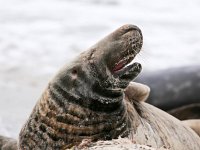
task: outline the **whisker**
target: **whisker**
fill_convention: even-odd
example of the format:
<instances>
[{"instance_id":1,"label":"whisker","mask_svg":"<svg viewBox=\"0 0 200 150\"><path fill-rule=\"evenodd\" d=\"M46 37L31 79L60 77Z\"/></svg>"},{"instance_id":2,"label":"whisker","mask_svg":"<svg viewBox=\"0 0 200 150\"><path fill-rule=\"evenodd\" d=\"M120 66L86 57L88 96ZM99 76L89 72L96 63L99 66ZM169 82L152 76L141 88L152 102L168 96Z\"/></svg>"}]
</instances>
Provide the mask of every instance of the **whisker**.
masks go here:
<instances>
[{"instance_id":1,"label":"whisker","mask_svg":"<svg viewBox=\"0 0 200 150\"><path fill-rule=\"evenodd\" d=\"M137 56L137 60L138 58L139 60L144 62L146 64L150 63L150 58L149 60L150 53L149 53L145 50L143 48ZM147 52L147 53L146 54L146 52Z\"/></svg>"}]
</instances>

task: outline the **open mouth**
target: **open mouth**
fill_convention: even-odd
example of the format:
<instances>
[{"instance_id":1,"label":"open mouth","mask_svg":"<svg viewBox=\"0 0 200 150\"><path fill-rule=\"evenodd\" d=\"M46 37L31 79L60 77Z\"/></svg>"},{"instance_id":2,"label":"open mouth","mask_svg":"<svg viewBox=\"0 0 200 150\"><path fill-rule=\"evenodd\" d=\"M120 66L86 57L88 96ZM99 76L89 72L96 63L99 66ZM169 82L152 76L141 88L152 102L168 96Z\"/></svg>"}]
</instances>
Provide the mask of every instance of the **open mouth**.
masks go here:
<instances>
[{"instance_id":1,"label":"open mouth","mask_svg":"<svg viewBox=\"0 0 200 150\"><path fill-rule=\"evenodd\" d=\"M115 87L123 89L125 89L129 83L131 81L141 72L142 68L141 64L133 61L135 57L140 51L142 47L142 40L141 36L136 36L140 38L136 38L135 41L133 39L133 43L132 43L127 46L125 51L119 52L119 55L116 56L118 56L113 66L113 68L111 71L113 75L113 77L119 79L119 81ZM134 45L136 46L131 46ZM133 37L135 37L134 35Z\"/></svg>"},{"instance_id":2,"label":"open mouth","mask_svg":"<svg viewBox=\"0 0 200 150\"><path fill-rule=\"evenodd\" d=\"M131 61L135 58L135 55L128 55L127 57L122 60L121 60L117 63L116 64L113 70L113 76L116 77L120 77L125 76L122 78L126 77L127 78L131 75L135 74L135 75L140 73L140 72L142 68L140 63L135 62Z\"/></svg>"},{"instance_id":3,"label":"open mouth","mask_svg":"<svg viewBox=\"0 0 200 150\"><path fill-rule=\"evenodd\" d=\"M124 25L108 36L102 42L104 50L106 50L101 53L105 56L104 58L106 66L109 72L108 76L102 74L103 78L105 76L105 81L103 81L101 85L104 85L100 87L102 87L111 93L110 91L114 92L121 94L121 91L127 87L129 83L130 82L139 74L142 68L140 64L138 63L133 63L133 60L135 57L140 51L142 47L143 42L143 38L141 30L137 27L133 25ZM109 76L110 75L111 72L111 76Z\"/></svg>"},{"instance_id":4,"label":"open mouth","mask_svg":"<svg viewBox=\"0 0 200 150\"><path fill-rule=\"evenodd\" d=\"M93 47L89 58L94 60L89 64L99 73L94 73L95 78L98 77L98 80L95 80L93 86L93 93L97 93L97 98L99 94L106 99L104 100L108 103L121 102L123 95L123 91L128 85L140 72L142 67L139 63L132 63L135 57L140 51L142 47L143 42L143 38L141 30L136 26L127 24L121 27L107 36L95 45ZM93 58L97 58L95 61Z\"/></svg>"},{"instance_id":5,"label":"open mouth","mask_svg":"<svg viewBox=\"0 0 200 150\"><path fill-rule=\"evenodd\" d=\"M124 73L128 73L128 71L133 72L133 71L138 72L142 71L141 70L141 65L138 63L133 63L133 60L135 57L140 51L142 47L143 40L141 31L138 29L134 29L128 30L122 37L123 41L124 41L121 48L122 50L117 52L120 52L117 54L115 54L116 56L113 63L114 64L111 70L114 76L119 75Z\"/></svg>"},{"instance_id":6,"label":"open mouth","mask_svg":"<svg viewBox=\"0 0 200 150\"><path fill-rule=\"evenodd\" d=\"M129 64L130 64L130 62L134 59L135 55L133 54L131 55L129 55L124 58L115 64L115 65L112 71L114 72L112 73L116 73L123 69L123 68Z\"/></svg>"}]
</instances>

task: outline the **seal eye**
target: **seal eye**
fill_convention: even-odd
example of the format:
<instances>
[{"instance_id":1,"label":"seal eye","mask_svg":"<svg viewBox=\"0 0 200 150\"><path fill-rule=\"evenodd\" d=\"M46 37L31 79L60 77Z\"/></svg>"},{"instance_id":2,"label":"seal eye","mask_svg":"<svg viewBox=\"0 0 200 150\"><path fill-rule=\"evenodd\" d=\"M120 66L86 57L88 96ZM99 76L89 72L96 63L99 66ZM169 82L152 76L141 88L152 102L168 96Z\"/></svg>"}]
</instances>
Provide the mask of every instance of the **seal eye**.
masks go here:
<instances>
[{"instance_id":1,"label":"seal eye","mask_svg":"<svg viewBox=\"0 0 200 150\"><path fill-rule=\"evenodd\" d=\"M77 73L78 73L76 69L73 69L72 72L72 79L76 79L77 77Z\"/></svg>"},{"instance_id":2,"label":"seal eye","mask_svg":"<svg viewBox=\"0 0 200 150\"><path fill-rule=\"evenodd\" d=\"M77 75L77 70L75 69L73 69L72 72L73 75Z\"/></svg>"}]
</instances>

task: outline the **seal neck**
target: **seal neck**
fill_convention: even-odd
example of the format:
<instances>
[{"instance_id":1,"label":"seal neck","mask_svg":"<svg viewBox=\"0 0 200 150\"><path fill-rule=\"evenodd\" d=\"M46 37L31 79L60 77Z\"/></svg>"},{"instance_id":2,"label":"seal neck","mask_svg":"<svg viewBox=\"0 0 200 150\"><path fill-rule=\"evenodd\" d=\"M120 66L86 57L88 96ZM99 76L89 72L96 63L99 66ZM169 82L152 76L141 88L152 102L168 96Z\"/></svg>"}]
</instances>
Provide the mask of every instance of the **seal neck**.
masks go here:
<instances>
[{"instance_id":1,"label":"seal neck","mask_svg":"<svg viewBox=\"0 0 200 150\"><path fill-rule=\"evenodd\" d=\"M58 103L60 103L60 105L68 105L69 103L78 105L81 107L83 107L91 110L92 111L108 113L112 113L118 111L122 109L124 109L122 104L123 96L122 94L121 99L121 100L110 102L112 103L107 103L106 97L102 97L101 95L97 95L95 92L92 96L92 92L91 94L90 92L91 96L90 94L87 98L83 98L85 97L83 94L76 91L76 95L72 93L75 93L73 92L67 91L63 88L61 87L63 86L55 83L50 85L49 84L50 93L51 97ZM103 100L100 100L101 99Z\"/></svg>"},{"instance_id":2,"label":"seal neck","mask_svg":"<svg viewBox=\"0 0 200 150\"><path fill-rule=\"evenodd\" d=\"M79 104L71 103L69 99L64 99L63 95L58 92L60 91L48 87L37 104L30 117L22 130L21 129L19 144L21 149L34 149L32 148L41 149L58 149L69 148L74 145L78 145L83 139L91 139L92 141L103 140L110 140L115 138L127 136L127 116L124 103L123 105L123 101L121 106L111 112L104 112L94 111L89 108L83 107ZM63 99L63 101L59 101L58 99Z\"/></svg>"}]
</instances>

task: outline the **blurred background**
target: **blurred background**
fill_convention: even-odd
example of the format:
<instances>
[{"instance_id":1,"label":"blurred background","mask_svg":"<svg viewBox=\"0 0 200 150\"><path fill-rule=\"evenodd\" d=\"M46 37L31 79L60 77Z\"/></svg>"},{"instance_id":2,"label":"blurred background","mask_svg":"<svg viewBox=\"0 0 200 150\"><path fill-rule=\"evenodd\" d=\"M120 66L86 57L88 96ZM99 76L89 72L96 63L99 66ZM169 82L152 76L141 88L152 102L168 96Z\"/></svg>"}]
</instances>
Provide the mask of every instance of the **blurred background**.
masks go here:
<instances>
[{"instance_id":1,"label":"blurred background","mask_svg":"<svg viewBox=\"0 0 200 150\"><path fill-rule=\"evenodd\" d=\"M60 67L74 58L74 57L94 44L103 37L122 25L127 23L136 25L141 28L144 38L144 45L142 51L136 59L143 65L143 70L155 70L190 65L200 64L200 0L194 0L190 1L186 0L108 0L5 0L0 0L0 134L12 137L17 137L22 126L28 117L48 82Z\"/></svg>"}]
</instances>

